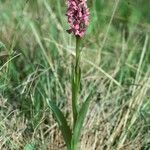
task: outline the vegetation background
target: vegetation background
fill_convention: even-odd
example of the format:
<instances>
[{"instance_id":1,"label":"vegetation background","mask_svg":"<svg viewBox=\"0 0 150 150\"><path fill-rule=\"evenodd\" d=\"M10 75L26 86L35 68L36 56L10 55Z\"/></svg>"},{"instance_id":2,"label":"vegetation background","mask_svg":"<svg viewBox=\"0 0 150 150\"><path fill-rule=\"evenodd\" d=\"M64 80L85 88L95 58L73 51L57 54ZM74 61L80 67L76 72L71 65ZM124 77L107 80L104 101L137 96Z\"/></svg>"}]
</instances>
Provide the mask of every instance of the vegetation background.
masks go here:
<instances>
[{"instance_id":1,"label":"vegetation background","mask_svg":"<svg viewBox=\"0 0 150 150\"><path fill-rule=\"evenodd\" d=\"M65 32L68 28L65 12L66 8L65 0L0 0L0 150L56 150L65 149L64 142L53 117L47 106L45 99L55 100L68 119L71 119L71 87L70 83L71 65L74 54L75 44L75 38ZM88 0L88 4L90 11L90 25L83 41L82 58L82 88L81 101L88 92L91 87L95 87L95 92L92 98L90 107L81 137L81 150L111 150L115 149L122 150L150 150L150 43L150 16L149 12L150 6L150 1L146 0L136 0L132 1L128 0Z\"/></svg>"}]
</instances>

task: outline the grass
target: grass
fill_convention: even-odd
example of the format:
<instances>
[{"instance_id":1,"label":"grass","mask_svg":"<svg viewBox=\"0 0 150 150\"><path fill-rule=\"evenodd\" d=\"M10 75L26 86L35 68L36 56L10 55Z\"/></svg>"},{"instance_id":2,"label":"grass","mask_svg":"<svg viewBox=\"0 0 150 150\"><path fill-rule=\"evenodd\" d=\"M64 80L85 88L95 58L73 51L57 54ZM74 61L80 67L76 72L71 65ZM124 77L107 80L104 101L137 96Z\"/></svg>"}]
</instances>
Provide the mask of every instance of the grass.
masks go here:
<instances>
[{"instance_id":1,"label":"grass","mask_svg":"<svg viewBox=\"0 0 150 150\"><path fill-rule=\"evenodd\" d=\"M72 59L75 54L75 39L64 31L69 28L66 21L65 10L66 10L64 1L42 0L35 1L15 0L8 1L2 0L0 2L0 101L0 149L5 150L9 149L14 150L25 149L23 150L47 149L52 150L65 149L64 141L52 114L47 105L46 99L54 100L68 119L71 119L71 87L70 83L71 77L71 67ZM126 150L148 150L150 147L150 121L149 117L150 113L150 97L149 93L150 89L150 35L149 6L147 0L137 0L134 2L109 0L106 2L98 0L92 1L89 0L88 3L91 11L90 24L85 38L83 42L83 49L81 62L82 70L81 101L89 92L91 87L95 87L89 111L85 121L80 142L81 149L92 150L99 150L103 149L110 150L117 149Z\"/></svg>"}]
</instances>

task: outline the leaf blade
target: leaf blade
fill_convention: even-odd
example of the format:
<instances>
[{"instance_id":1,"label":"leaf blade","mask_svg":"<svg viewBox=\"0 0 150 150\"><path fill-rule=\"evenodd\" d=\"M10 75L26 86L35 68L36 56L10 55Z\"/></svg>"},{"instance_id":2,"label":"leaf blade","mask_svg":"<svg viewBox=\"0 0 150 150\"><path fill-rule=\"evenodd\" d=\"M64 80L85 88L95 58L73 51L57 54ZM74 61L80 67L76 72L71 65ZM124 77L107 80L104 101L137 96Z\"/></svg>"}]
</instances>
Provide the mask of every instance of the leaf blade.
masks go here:
<instances>
[{"instance_id":1,"label":"leaf blade","mask_svg":"<svg viewBox=\"0 0 150 150\"><path fill-rule=\"evenodd\" d=\"M69 127L65 118L63 114L56 104L52 101L49 101L47 98L46 100L48 105L52 111L55 117L61 131L65 142L68 149L72 148L71 147L71 145L72 133L70 127Z\"/></svg>"},{"instance_id":2,"label":"leaf blade","mask_svg":"<svg viewBox=\"0 0 150 150\"><path fill-rule=\"evenodd\" d=\"M79 111L77 120L74 128L73 133L71 144L71 148L74 150L76 149L77 145L78 142L81 134L81 130L83 126L84 120L86 116L90 102L90 97L91 99L92 91L87 97L83 104L82 105L80 111Z\"/></svg>"}]
</instances>

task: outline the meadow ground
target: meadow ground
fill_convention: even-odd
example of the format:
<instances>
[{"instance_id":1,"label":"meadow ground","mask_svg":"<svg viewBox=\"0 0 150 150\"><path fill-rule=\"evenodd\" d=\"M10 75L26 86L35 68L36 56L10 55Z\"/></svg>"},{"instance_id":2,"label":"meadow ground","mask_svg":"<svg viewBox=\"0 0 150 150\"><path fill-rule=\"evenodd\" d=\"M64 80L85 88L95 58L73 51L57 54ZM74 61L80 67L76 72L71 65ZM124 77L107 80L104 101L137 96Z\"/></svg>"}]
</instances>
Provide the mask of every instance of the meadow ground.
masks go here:
<instances>
[{"instance_id":1,"label":"meadow ground","mask_svg":"<svg viewBox=\"0 0 150 150\"><path fill-rule=\"evenodd\" d=\"M68 27L65 13L66 9L65 0L36 0L0 0L0 150L61 150L65 149L63 138L54 119L51 111L47 106L46 99L55 100L68 119L71 120L71 86L70 82L71 66L75 53L75 40L73 36L69 35L66 31ZM150 150L150 43L150 16L149 11L150 1L146 0L136 0L132 2L128 0L88 0L88 5L90 9L90 25L85 37L82 42L82 57L81 61L82 73L82 78L80 103L89 92L90 88L94 87L94 93L92 97L89 110L84 125L80 142L81 150Z\"/></svg>"}]
</instances>

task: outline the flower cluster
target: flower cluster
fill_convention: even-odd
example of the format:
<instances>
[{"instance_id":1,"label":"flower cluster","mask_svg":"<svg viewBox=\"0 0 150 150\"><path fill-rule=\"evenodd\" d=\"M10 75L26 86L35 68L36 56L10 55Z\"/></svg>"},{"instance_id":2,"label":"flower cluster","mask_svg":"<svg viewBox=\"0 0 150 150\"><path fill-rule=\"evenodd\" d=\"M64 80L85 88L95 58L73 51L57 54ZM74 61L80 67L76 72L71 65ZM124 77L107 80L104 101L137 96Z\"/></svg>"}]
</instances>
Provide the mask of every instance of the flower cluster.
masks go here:
<instances>
[{"instance_id":1,"label":"flower cluster","mask_svg":"<svg viewBox=\"0 0 150 150\"><path fill-rule=\"evenodd\" d=\"M88 27L89 21L89 11L87 7L87 0L68 0L67 3L68 8L67 10L67 14L66 14L68 18L68 21L70 28L68 31L67 29L68 33L73 33L75 36L82 37L84 36L86 29L87 25Z\"/></svg>"}]
</instances>

